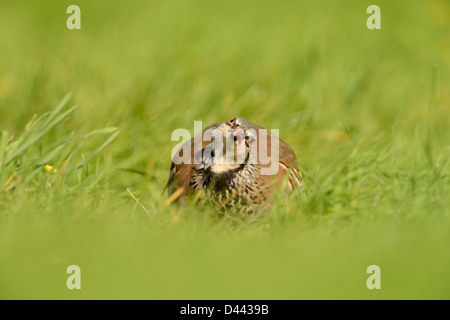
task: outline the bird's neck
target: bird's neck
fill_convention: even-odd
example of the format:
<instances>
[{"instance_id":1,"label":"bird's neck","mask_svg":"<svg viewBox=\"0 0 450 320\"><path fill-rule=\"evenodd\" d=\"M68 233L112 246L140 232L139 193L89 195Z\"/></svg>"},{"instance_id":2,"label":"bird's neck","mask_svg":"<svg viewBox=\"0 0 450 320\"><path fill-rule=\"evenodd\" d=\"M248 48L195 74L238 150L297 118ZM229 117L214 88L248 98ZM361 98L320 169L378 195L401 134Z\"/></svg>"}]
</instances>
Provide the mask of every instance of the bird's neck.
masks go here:
<instances>
[{"instance_id":1,"label":"bird's neck","mask_svg":"<svg viewBox=\"0 0 450 320\"><path fill-rule=\"evenodd\" d=\"M258 165L249 160L251 160L251 154L248 152L243 163L227 163L226 155L220 158L217 155L205 156L202 164L196 166L197 170L203 171L203 176L200 183L197 183L204 188L211 187L217 191L240 187L251 183L257 178L258 172ZM204 155L208 155L212 154L208 151Z\"/></svg>"}]
</instances>

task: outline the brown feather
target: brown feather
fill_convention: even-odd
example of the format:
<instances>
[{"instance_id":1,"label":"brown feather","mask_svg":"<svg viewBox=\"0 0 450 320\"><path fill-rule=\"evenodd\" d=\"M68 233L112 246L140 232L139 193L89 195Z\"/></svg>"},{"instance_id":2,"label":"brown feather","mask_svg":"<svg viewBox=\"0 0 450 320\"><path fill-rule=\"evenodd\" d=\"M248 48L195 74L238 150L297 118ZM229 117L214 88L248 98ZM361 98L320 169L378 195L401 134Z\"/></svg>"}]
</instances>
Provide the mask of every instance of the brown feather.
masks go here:
<instances>
[{"instance_id":1,"label":"brown feather","mask_svg":"<svg viewBox=\"0 0 450 320\"><path fill-rule=\"evenodd\" d=\"M286 190L295 190L303 184L303 180L298 168L297 159L293 150L288 144L274 135L268 130L256 124L250 123L259 138L260 130L267 130L267 141L268 145L267 156L271 157L271 138L279 140L279 155L278 172L274 175L261 175L260 184L262 184L261 189L264 198L269 198L272 193L272 188L273 182L279 189L282 185L283 181L287 181ZM193 138L183 144L178 152L182 157L183 147L190 143L191 156L190 154L191 163L187 164L183 163L179 164L175 164L172 162L169 179L167 184L169 196L177 193L176 198L188 196L194 192L194 188L191 184L193 177L194 157L201 157L203 151L212 141L202 141L202 144L195 149L194 138ZM209 126L202 131L202 137L208 129L213 129L226 122L220 122ZM268 168L271 164L261 164L258 153L257 163L261 165L261 168ZM257 139L257 151L260 148L259 139ZM177 199L171 199L172 201Z\"/></svg>"}]
</instances>

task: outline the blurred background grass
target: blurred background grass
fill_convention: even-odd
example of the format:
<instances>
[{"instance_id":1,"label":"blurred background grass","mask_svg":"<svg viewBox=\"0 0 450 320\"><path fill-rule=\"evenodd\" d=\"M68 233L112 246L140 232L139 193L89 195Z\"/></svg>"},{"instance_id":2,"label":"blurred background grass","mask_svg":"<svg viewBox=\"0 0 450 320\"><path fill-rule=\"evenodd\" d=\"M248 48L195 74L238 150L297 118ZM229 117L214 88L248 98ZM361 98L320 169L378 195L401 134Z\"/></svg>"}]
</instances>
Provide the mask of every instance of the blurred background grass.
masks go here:
<instances>
[{"instance_id":1,"label":"blurred background grass","mask_svg":"<svg viewBox=\"0 0 450 320\"><path fill-rule=\"evenodd\" d=\"M381 30L366 29L367 8L373 1L169 1L47 1L43 3L3 0L0 4L0 125L6 150L16 141L38 134L39 130L27 132L26 126L34 115L40 116L55 108L69 92L73 93L62 111L78 106L9 164L2 161L3 181L0 196L0 298L24 298L277 299L332 298L450 298L449 211L449 158L450 52L450 1L376 1L381 9ZM166 195L161 196L170 168L171 132L178 127L193 131L193 120L202 120L205 125L239 115L268 128L279 128L281 137L293 146L305 178L305 193L290 203L279 203L270 214L258 221L246 222L214 221L202 209L164 206ZM67 290L65 268L73 263L82 267L82 290ZM381 291L371 291L366 288L366 267L373 264L381 266ZM66 8L73 3L81 7L81 30L66 29ZM121 133L111 138L114 127ZM45 170L47 164L59 171ZM97 153L84 164L91 153Z\"/></svg>"}]
</instances>

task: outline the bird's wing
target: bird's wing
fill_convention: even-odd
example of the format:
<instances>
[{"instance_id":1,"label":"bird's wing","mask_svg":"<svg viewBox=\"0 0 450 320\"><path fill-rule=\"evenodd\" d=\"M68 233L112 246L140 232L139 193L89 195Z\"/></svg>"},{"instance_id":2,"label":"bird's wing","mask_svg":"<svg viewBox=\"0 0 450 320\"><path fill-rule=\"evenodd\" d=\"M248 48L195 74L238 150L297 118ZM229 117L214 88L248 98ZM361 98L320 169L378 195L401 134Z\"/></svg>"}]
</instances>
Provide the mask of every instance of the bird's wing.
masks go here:
<instances>
[{"instance_id":1,"label":"bird's wing","mask_svg":"<svg viewBox=\"0 0 450 320\"><path fill-rule=\"evenodd\" d=\"M296 156L292 148L284 141L270 132L270 131L256 124L251 124L255 129L259 137L259 131L263 129L267 131L267 152L265 148L261 149L263 146L259 144L259 138L258 140L258 152L260 151L266 152L267 156L271 157L272 140L278 142L278 169L276 174L271 176L270 175L262 176L264 183L271 184L274 177L279 188L282 184L284 179L287 177L287 189L292 190L297 189L303 185L303 178L299 170ZM258 163L260 163L262 168L266 168L270 167L271 163L265 164L261 163L258 154Z\"/></svg>"},{"instance_id":2,"label":"bird's wing","mask_svg":"<svg viewBox=\"0 0 450 320\"><path fill-rule=\"evenodd\" d=\"M176 164L172 161L169 178L167 183L167 187L169 196L174 195L178 198L185 195L190 194L193 190L190 184L192 176L193 170L194 160L197 156L201 158L203 151L212 141L205 141L204 142L202 138L202 143L197 145L194 143L195 137L184 143L180 148L177 153L181 157L183 157L183 150L190 150L190 163L182 163ZM218 126L224 122L213 124L204 129L201 133L202 137L204 135L206 130L212 129Z\"/></svg>"}]
</instances>

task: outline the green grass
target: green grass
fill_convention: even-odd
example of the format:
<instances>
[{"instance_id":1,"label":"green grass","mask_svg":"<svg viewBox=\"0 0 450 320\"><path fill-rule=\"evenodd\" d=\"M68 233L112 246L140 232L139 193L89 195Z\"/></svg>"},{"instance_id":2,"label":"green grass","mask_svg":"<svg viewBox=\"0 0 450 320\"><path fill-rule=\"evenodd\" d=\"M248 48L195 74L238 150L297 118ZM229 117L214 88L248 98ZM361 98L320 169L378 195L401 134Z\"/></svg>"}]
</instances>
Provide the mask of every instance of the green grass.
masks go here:
<instances>
[{"instance_id":1,"label":"green grass","mask_svg":"<svg viewBox=\"0 0 450 320\"><path fill-rule=\"evenodd\" d=\"M450 4L447 0L413 1L379 1L383 29L369 31L366 27L368 1L323 2L297 1L95 1L80 0L82 30L66 29L66 9L72 2L46 1L45 5L26 1L1 1L0 13L0 299L98 298L183 299L434 299L450 299L450 229L449 164ZM240 116L269 128L280 129L281 138L291 144L297 155L305 182L303 195L288 202L281 201L262 219L244 222L214 219L207 210L190 205L183 207L165 205L166 194L161 195L169 174L172 131L180 127L193 131L194 120L202 120L204 125ZM81 290L66 289L66 268L73 264L81 266ZM366 289L366 267L375 264L381 267L381 290Z\"/></svg>"}]
</instances>

